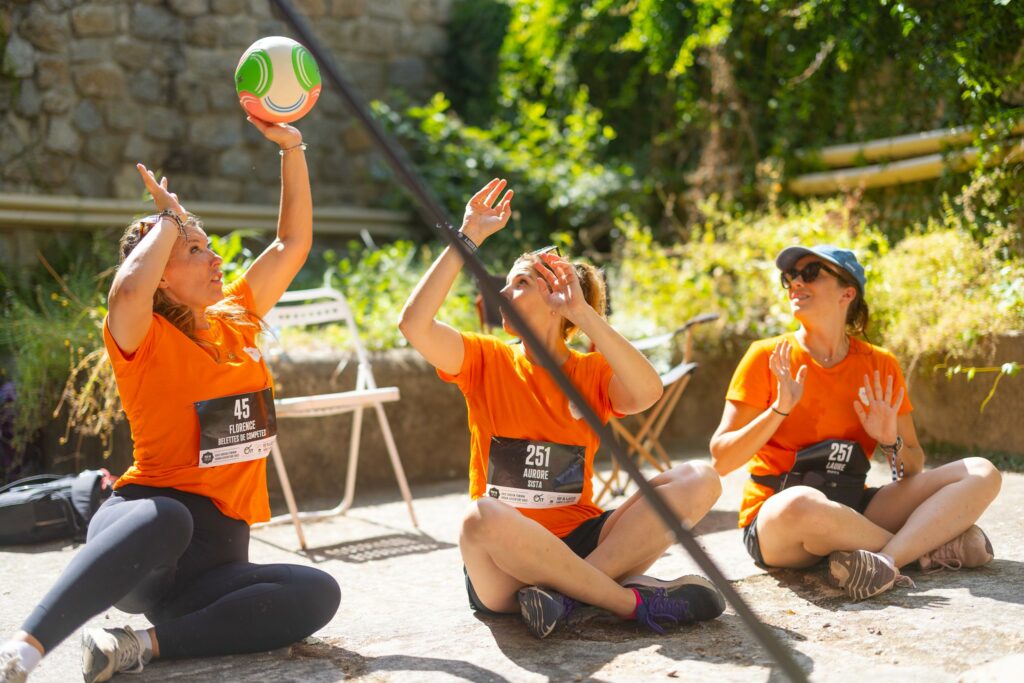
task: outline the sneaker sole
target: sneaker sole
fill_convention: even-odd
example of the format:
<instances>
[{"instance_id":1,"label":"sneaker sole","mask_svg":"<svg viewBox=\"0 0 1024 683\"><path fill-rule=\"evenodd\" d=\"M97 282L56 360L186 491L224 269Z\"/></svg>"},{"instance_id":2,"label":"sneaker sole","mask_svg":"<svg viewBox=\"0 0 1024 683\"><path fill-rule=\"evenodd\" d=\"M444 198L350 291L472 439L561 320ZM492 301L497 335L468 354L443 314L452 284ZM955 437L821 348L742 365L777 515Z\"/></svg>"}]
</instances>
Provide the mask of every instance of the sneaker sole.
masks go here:
<instances>
[{"instance_id":1,"label":"sneaker sole","mask_svg":"<svg viewBox=\"0 0 1024 683\"><path fill-rule=\"evenodd\" d=\"M848 577L843 588L854 601L861 601L878 595L893 587L898 574L897 572L887 580L879 580L878 572L871 572L874 562L864 561L859 561L855 559L861 551L835 552L830 555L829 560L830 573L835 579L835 574L832 569L833 563L842 566L848 573ZM844 563L843 558L852 558L848 563Z\"/></svg>"},{"instance_id":2,"label":"sneaker sole","mask_svg":"<svg viewBox=\"0 0 1024 683\"><path fill-rule=\"evenodd\" d=\"M696 586L704 589L712 596L715 606L713 610L713 615L703 615L696 621L707 621L718 617L725 611L726 605L724 598L712 582L703 576L695 575L686 575L673 580L667 581L644 575L640 575L626 578L621 584L625 587L637 587L660 588L665 589L667 593L671 593L674 589L682 588L688 586Z\"/></svg>"},{"instance_id":3,"label":"sneaker sole","mask_svg":"<svg viewBox=\"0 0 1024 683\"><path fill-rule=\"evenodd\" d=\"M110 680L113 674L111 661L96 645L94 640L89 632L84 632L82 636L81 645L83 660L82 672L85 683L100 683Z\"/></svg>"},{"instance_id":4,"label":"sneaker sole","mask_svg":"<svg viewBox=\"0 0 1024 683\"><path fill-rule=\"evenodd\" d=\"M561 615L561 608L554 609L558 601L548 593L536 587L520 589L517 595L523 619L531 633L539 639L545 638L553 632ZM558 611L552 616L551 611Z\"/></svg>"}]
</instances>

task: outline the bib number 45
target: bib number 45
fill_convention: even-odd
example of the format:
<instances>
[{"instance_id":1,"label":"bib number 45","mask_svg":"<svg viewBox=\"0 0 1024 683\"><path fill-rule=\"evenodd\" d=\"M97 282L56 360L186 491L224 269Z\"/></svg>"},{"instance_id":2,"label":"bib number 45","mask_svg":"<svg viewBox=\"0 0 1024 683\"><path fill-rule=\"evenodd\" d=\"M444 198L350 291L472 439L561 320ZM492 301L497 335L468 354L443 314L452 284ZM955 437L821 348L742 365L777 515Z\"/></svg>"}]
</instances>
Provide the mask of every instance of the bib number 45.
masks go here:
<instances>
[{"instance_id":1,"label":"bib number 45","mask_svg":"<svg viewBox=\"0 0 1024 683\"><path fill-rule=\"evenodd\" d=\"M249 404L250 398L246 397L247 398L236 399L234 403L234 415L237 420L247 420L250 416L250 406Z\"/></svg>"}]
</instances>

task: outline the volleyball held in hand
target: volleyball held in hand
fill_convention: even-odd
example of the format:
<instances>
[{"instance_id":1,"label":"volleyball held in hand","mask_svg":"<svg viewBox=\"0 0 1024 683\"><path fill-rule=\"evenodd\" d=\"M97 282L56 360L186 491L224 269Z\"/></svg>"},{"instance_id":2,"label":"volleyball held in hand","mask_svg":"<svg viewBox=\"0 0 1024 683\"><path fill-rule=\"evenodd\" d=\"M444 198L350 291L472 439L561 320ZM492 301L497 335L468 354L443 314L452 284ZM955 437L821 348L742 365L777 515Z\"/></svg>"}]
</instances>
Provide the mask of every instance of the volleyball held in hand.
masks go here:
<instances>
[{"instance_id":1,"label":"volleyball held in hand","mask_svg":"<svg viewBox=\"0 0 1024 683\"><path fill-rule=\"evenodd\" d=\"M257 40L244 52L235 71L235 84L241 105L249 115L269 123L294 122L308 113L317 101L321 90L321 78L317 64L308 50L297 42L287 37L273 36Z\"/></svg>"}]
</instances>

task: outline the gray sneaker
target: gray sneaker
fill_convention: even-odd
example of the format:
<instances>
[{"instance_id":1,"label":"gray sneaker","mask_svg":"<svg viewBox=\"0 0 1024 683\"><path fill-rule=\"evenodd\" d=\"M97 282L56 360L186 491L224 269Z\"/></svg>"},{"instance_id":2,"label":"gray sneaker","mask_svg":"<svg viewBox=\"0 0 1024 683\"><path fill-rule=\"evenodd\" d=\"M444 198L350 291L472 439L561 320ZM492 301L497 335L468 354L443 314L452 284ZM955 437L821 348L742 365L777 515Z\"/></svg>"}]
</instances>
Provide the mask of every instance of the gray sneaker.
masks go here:
<instances>
[{"instance_id":1,"label":"gray sneaker","mask_svg":"<svg viewBox=\"0 0 1024 683\"><path fill-rule=\"evenodd\" d=\"M828 559L829 573L832 583L843 590L857 602L877 595L897 585L904 587L916 587L910 578L899 573L898 569L886 558L879 554L863 550L837 551L830 554Z\"/></svg>"},{"instance_id":2,"label":"gray sneaker","mask_svg":"<svg viewBox=\"0 0 1024 683\"><path fill-rule=\"evenodd\" d=\"M131 627L105 629L85 629L82 635L83 675L85 683L97 683L110 680L113 675L119 673L141 673L148 658L140 641Z\"/></svg>"},{"instance_id":3,"label":"gray sneaker","mask_svg":"<svg viewBox=\"0 0 1024 683\"><path fill-rule=\"evenodd\" d=\"M22 665L20 656L18 652L14 650L4 650L0 652L0 683L24 683L27 679L27 673Z\"/></svg>"},{"instance_id":4,"label":"gray sneaker","mask_svg":"<svg viewBox=\"0 0 1024 683\"><path fill-rule=\"evenodd\" d=\"M577 601L552 589L536 586L526 586L518 591L517 596L521 611L522 617L528 628L535 637L543 639L549 635L560 625L566 622L579 605Z\"/></svg>"}]
</instances>

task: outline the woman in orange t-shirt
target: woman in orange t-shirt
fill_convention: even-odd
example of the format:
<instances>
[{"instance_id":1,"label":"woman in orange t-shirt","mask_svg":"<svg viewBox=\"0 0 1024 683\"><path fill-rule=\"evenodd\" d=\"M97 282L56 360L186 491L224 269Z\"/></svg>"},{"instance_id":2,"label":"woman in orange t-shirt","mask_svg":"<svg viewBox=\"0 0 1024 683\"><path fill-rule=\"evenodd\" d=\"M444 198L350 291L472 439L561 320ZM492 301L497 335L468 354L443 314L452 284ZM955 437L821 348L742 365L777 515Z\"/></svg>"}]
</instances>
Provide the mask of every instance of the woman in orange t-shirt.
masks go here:
<instances>
[{"instance_id":1,"label":"woman in orange t-shirt","mask_svg":"<svg viewBox=\"0 0 1024 683\"><path fill-rule=\"evenodd\" d=\"M258 565L248 562L249 524L269 518L264 464L276 432L271 379L256 342L261 317L277 302L305 261L312 241L312 203L301 132L291 126L249 120L263 135L280 147L282 187L277 237L236 283L223 288L221 260L210 248L207 234L167 187L140 163L137 168L160 213L131 224L120 241L122 262L111 286L104 338L135 442L134 463L90 521L87 542L13 639L0 646L0 679L21 681L40 659L89 619L112 606L130 613L145 613L154 628L85 629L81 638L85 682L106 681L118 672L139 672L152 657L175 658L251 653L283 647L315 632L333 618L340 600L339 586L329 574L310 567L284 564Z\"/></svg>"},{"instance_id":2,"label":"woman in orange t-shirt","mask_svg":"<svg viewBox=\"0 0 1024 683\"><path fill-rule=\"evenodd\" d=\"M623 618L635 618L656 632L664 632L658 621L680 623L716 618L724 609L724 600L705 578L692 576L668 582L641 576L670 545L656 514L637 493L616 510L604 512L592 502L591 473L599 440L525 344L511 346L494 337L460 332L435 319L462 266L456 251L447 248L416 287L402 313L400 331L446 381L455 383L465 395L471 436L470 494L473 501L462 523L460 546L471 608L486 614L520 612L532 633L542 639L567 619L578 603L595 604ZM519 257L508 274L502 296L520 314L602 420L646 409L661 396L662 384L651 364L604 320L604 283L594 267L571 264L548 248ZM702 518L720 495L720 480L708 463L692 462L674 468L650 480L680 518L692 526ZM511 189L502 196L506 181L493 179L469 201L459 236L472 251L506 224L511 213ZM580 329L595 343L596 353L580 354L565 344Z\"/></svg>"},{"instance_id":3,"label":"woman in orange t-shirt","mask_svg":"<svg viewBox=\"0 0 1024 683\"><path fill-rule=\"evenodd\" d=\"M801 323L798 331L753 343L737 369L729 387L723 418L710 444L716 469L722 476L749 462L740 518L748 551L757 562L770 566L805 568L828 556L830 579L856 600L872 597L896 585L913 585L898 569L916 560L923 570L980 566L993 558L991 543L975 522L997 495L1002 477L984 458L968 458L925 471L923 452L916 435L902 372L892 353L861 340L868 323L864 271L853 252L829 245L787 247L775 260L795 318ZM876 445L892 467L893 482L879 488L865 488L864 481Z\"/></svg>"}]
</instances>

